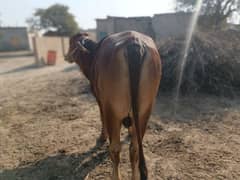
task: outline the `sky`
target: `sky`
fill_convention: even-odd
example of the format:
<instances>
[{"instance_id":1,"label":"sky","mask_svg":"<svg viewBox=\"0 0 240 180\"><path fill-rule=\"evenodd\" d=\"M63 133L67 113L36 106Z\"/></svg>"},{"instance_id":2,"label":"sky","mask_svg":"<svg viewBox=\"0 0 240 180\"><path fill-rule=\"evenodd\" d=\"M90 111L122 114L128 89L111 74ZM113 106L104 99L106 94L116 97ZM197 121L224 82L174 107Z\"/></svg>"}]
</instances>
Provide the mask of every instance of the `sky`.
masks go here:
<instances>
[{"instance_id":1,"label":"sky","mask_svg":"<svg viewBox=\"0 0 240 180\"><path fill-rule=\"evenodd\" d=\"M155 14L170 12L174 11L174 0L111 0L0 0L0 18L2 26L26 26L26 19L32 16L36 8L46 8L51 5L56 3L60 3L69 6L71 14L73 13L80 27L85 29L90 28L96 28L95 18L104 18L108 15L113 16L123 16L127 17L136 16L151 16Z\"/></svg>"}]
</instances>

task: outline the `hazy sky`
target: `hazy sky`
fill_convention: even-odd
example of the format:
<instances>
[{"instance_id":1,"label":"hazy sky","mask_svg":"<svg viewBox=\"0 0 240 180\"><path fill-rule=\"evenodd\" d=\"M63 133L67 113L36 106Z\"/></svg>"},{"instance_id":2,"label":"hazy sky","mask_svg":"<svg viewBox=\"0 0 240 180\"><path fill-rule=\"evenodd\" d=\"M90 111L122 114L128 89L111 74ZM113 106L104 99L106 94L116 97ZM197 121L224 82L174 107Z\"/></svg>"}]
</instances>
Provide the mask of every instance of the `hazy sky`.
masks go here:
<instances>
[{"instance_id":1,"label":"hazy sky","mask_svg":"<svg viewBox=\"0 0 240 180\"><path fill-rule=\"evenodd\" d=\"M96 18L103 18L107 15L118 16L151 16L154 14L169 12L172 12L174 9L174 0L0 0L0 20L2 21L2 25L7 26L19 26L26 25L25 22L26 18L30 17L33 13L36 8L45 8L55 3L59 3L67 5L70 7L70 11L75 15L80 27L85 28L92 28L96 26L95 21Z\"/></svg>"}]
</instances>

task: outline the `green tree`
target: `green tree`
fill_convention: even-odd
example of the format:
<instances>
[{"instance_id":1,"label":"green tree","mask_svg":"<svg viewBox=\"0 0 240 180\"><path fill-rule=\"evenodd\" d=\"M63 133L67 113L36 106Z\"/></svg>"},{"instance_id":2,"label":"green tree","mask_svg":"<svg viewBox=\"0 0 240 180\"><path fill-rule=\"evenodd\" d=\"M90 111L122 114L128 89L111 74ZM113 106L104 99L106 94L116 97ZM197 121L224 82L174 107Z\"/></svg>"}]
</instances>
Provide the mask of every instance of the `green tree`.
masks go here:
<instances>
[{"instance_id":1,"label":"green tree","mask_svg":"<svg viewBox=\"0 0 240 180\"><path fill-rule=\"evenodd\" d=\"M204 20L208 20L208 24L216 29L221 27L222 24L227 21L227 18L231 17L234 12L240 14L240 0L203 0L203 6L202 4L201 14L205 16L202 17L205 17ZM197 2L197 0L176 0L176 11L193 12L196 4Z\"/></svg>"},{"instance_id":2,"label":"green tree","mask_svg":"<svg viewBox=\"0 0 240 180\"><path fill-rule=\"evenodd\" d=\"M79 28L77 23L75 20L74 16L69 11L69 10L68 6L63 5L59 4L55 4L45 9L37 9L34 14L34 16L26 20L29 26L30 31L43 30L50 32L55 35L66 36L70 36L74 34L79 31Z\"/></svg>"}]
</instances>

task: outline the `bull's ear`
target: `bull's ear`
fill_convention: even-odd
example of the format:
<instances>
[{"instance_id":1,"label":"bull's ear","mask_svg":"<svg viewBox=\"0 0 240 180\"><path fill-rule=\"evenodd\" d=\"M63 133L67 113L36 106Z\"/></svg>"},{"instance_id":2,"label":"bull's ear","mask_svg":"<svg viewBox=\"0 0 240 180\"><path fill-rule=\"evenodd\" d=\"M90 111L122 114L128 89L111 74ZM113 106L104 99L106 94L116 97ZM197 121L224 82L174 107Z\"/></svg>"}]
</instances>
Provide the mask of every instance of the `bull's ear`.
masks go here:
<instances>
[{"instance_id":1,"label":"bull's ear","mask_svg":"<svg viewBox=\"0 0 240 180\"><path fill-rule=\"evenodd\" d=\"M97 43L96 42L92 40L87 38L88 39L84 39L84 47L90 51L92 53L94 53L96 51L97 47Z\"/></svg>"},{"instance_id":2,"label":"bull's ear","mask_svg":"<svg viewBox=\"0 0 240 180\"><path fill-rule=\"evenodd\" d=\"M80 41L77 42L79 43L77 43L80 50L84 52L89 52L89 51L85 46L85 39L84 39Z\"/></svg>"}]
</instances>

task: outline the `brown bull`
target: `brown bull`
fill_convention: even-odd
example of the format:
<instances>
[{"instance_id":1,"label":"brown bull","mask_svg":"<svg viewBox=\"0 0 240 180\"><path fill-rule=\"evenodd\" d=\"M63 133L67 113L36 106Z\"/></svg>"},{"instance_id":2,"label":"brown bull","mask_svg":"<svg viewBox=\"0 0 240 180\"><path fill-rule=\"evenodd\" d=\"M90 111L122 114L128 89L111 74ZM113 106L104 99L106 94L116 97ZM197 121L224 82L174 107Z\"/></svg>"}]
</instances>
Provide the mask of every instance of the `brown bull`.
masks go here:
<instances>
[{"instance_id":1,"label":"brown bull","mask_svg":"<svg viewBox=\"0 0 240 180\"><path fill-rule=\"evenodd\" d=\"M109 149L111 159L113 163L113 180L120 180L119 167L120 153L121 149L120 138L120 131L122 123L129 128L131 128L131 135L130 156L132 171L132 180L143 180L147 179L147 170L143 150L142 142L146 127L159 86L161 74L161 65L159 53L153 41L150 37L144 35L137 32L130 31L111 35L107 37L98 43L90 40L87 34L77 34L70 39L70 48L66 60L70 62L76 62L86 77L90 81L93 92L97 100L100 110L103 129L100 138L105 141L108 136L110 143Z\"/></svg>"}]
</instances>

